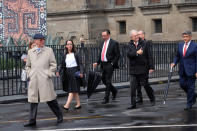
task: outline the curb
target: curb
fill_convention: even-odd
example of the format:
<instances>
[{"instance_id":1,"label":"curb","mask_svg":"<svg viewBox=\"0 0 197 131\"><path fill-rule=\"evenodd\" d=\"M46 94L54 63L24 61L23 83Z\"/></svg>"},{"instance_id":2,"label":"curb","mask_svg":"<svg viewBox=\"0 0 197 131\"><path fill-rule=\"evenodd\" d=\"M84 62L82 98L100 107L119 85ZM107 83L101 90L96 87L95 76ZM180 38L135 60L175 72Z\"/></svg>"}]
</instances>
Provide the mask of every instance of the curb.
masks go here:
<instances>
[{"instance_id":1,"label":"curb","mask_svg":"<svg viewBox=\"0 0 197 131\"><path fill-rule=\"evenodd\" d=\"M25 94L21 95L17 95L9 96L4 96L0 97L0 104L5 104L17 102L27 102L27 95L23 95ZM122 84L118 83L113 84L115 85L117 89L120 89L129 88L129 82L126 82ZM154 81L150 81L149 83L150 85L163 84L168 82L168 80L166 79L162 79L164 80ZM61 90L57 90L56 93L57 93L57 97L62 97L67 96L67 93ZM99 85L99 87L94 91L96 92L100 92L105 91L105 89L104 85ZM180 79L179 78L175 78L170 81L172 82L176 82ZM86 94L86 90L84 89L79 93L82 94Z\"/></svg>"}]
</instances>

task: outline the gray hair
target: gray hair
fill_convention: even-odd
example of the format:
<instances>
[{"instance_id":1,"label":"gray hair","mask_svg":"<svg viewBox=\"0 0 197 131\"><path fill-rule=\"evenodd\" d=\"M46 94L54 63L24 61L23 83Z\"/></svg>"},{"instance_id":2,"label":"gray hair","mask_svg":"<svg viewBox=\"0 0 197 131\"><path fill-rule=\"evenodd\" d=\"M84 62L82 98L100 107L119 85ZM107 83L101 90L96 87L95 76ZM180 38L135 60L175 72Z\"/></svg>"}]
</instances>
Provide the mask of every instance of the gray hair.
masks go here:
<instances>
[{"instance_id":1,"label":"gray hair","mask_svg":"<svg viewBox=\"0 0 197 131\"><path fill-rule=\"evenodd\" d=\"M192 36L192 35L191 31L185 31L181 34L183 35L187 35Z\"/></svg>"},{"instance_id":2,"label":"gray hair","mask_svg":"<svg viewBox=\"0 0 197 131\"><path fill-rule=\"evenodd\" d=\"M134 29L130 31L130 35L131 37L133 33L137 33L138 35L138 31Z\"/></svg>"}]
</instances>

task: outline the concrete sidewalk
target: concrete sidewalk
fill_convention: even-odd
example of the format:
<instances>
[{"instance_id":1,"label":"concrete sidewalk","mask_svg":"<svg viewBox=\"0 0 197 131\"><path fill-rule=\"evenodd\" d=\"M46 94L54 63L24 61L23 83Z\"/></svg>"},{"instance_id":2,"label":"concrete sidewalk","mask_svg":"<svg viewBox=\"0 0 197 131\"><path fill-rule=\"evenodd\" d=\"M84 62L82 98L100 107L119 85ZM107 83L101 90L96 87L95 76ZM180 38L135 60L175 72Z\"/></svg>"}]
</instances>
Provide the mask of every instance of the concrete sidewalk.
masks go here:
<instances>
[{"instance_id":1,"label":"concrete sidewalk","mask_svg":"<svg viewBox=\"0 0 197 131\"><path fill-rule=\"evenodd\" d=\"M12 103L13 102L27 101L27 94L21 94L23 95L18 95L6 96L0 97L0 104ZM168 81L168 77L161 77L159 78L153 78L149 79L149 83L152 84L162 84L167 82ZM114 83L114 86L119 89L120 88L128 88L129 86L129 82L124 82L120 83ZM56 92L58 96L59 97L67 95L67 93L66 93L62 90L56 90ZM105 90L105 86L103 85L99 85L96 90L96 92L103 91ZM179 77L180 76L172 76L171 82L172 81L178 81ZM81 92L82 94L86 93L86 89L81 88Z\"/></svg>"}]
</instances>

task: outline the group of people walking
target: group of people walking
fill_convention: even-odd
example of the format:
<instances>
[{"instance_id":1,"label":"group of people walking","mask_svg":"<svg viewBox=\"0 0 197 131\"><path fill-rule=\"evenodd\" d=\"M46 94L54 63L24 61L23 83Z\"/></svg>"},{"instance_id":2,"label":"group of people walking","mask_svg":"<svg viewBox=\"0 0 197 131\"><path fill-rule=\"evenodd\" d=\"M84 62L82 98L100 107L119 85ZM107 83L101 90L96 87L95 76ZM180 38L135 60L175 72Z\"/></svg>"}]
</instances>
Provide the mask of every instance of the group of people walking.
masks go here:
<instances>
[{"instance_id":1,"label":"group of people walking","mask_svg":"<svg viewBox=\"0 0 197 131\"><path fill-rule=\"evenodd\" d=\"M52 77L61 75L62 79L63 91L68 92L68 96L66 104L62 106L62 109L68 111L73 98L77 99L74 109L78 110L78 109L82 108L80 101L79 94L80 90L80 86L85 86L84 77L84 68L82 63L81 56L76 50L75 46L72 40L65 41L65 49L64 53L62 57L62 61L59 69L57 71L57 65L55 57L52 49L48 47L44 46L45 38L42 34L35 34L34 38L34 42L36 46L28 51L26 66L27 76L29 80L28 95L28 102L30 102L30 119L28 123L24 125L25 127L30 126L35 126L36 124L37 107L39 102L47 102L50 108L57 117L57 123L63 123L63 115L61 110L56 99L57 96L54 90L53 82L52 81ZM127 57L129 61L130 88L131 94L131 105L126 109L136 109L136 104L143 104L143 99L141 90L141 86L143 86L150 100L151 105L154 106L156 102L154 91L151 87L148 82L149 74L154 71L154 66L153 57L151 51L151 43L145 39L145 34L143 31L131 30L130 34L131 40L128 45ZM194 91L195 87L195 80L197 76L197 44L191 41L191 32L187 31L182 34L184 40L186 44L180 42L178 51L173 63L171 65L173 68L179 61L180 71L180 83L181 87L187 94L187 103L186 110L190 110L192 106L196 101L196 95ZM119 43L110 37L110 31L106 29L102 33L103 42L100 45L100 50L99 54L98 59L93 65L95 69L99 64L102 72L102 81L106 87L105 94L102 104L107 104L110 100L110 93L112 93L112 100L116 99L118 92L118 90L113 86L112 81L113 71L119 68L118 63L120 55Z\"/></svg>"}]
</instances>

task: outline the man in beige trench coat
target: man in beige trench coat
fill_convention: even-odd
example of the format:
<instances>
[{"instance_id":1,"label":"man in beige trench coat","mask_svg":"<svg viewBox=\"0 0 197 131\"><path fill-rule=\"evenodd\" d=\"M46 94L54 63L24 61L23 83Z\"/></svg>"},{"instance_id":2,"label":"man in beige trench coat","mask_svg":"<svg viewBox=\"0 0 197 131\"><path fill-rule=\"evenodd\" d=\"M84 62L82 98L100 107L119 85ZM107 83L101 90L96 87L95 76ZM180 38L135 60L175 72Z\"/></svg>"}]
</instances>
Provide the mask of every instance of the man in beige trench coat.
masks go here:
<instances>
[{"instance_id":1,"label":"man in beige trench coat","mask_svg":"<svg viewBox=\"0 0 197 131\"><path fill-rule=\"evenodd\" d=\"M45 38L43 35L39 34L35 34L34 37L34 42L38 45L34 48L29 50L28 52L28 56L26 66L27 76L30 80L28 90L28 102L30 102L30 119L28 123L24 125L26 127L31 126L35 126L36 124L36 119L38 103L41 102L47 102L48 105L53 112L57 117L57 123L59 123L63 122L63 116L58 104L56 97L57 96L54 90L53 82L52 81L52 77L55 76L55 73L57 66L54 54L52 49L48 47L44 46Z\"/></svg>"}]
</instances>

